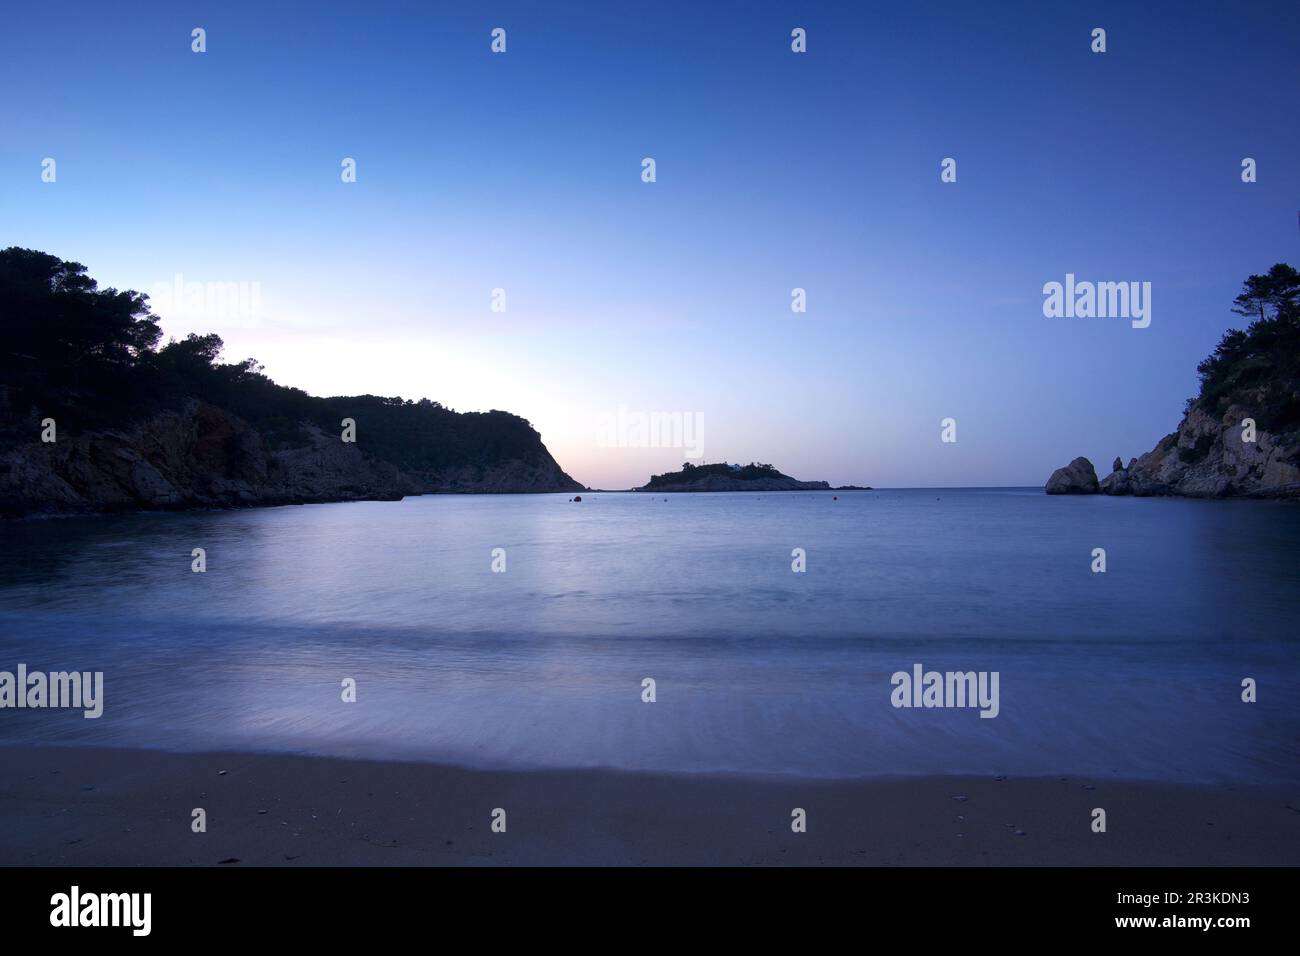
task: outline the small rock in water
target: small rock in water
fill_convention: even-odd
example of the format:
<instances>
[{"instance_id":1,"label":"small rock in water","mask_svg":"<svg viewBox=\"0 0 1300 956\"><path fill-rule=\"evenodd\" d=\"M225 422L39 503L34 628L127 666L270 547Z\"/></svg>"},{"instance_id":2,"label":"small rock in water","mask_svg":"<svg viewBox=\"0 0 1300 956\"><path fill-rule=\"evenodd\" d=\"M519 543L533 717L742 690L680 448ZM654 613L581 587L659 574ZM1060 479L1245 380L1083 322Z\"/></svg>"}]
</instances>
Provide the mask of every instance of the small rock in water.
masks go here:
<instances>
[{"instance_id":1,"label":"small rock in water","mask_svg":"<svg viewBox=\"0 0 1300 956\"><path fill-rule=\"evenodd\" d=\"M1072 494L1097 494L1100 489L1094 466L1087 458L1078 457L1067 465L1054 471L1047 481L1045 488L1046 493L1051 495Z\"/></svg>"}]
</instances>

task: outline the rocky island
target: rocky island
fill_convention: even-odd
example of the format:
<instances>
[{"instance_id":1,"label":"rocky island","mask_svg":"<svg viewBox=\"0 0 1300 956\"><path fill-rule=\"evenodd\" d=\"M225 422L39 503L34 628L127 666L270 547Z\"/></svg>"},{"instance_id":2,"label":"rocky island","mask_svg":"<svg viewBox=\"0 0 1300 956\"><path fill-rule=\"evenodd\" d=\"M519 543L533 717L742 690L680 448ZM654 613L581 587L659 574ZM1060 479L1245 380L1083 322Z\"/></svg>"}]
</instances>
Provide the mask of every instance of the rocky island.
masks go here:
<instances>
[{"instance_id":1,"label":"rocky island","mask_svg":"<svg viewBox=\"0 0 1300 956\"><path fill-rule=\"evenodd\" d=\"M458 413L426 398L416 401L370 395L322 398L272 382L253 359L238 363L219 362L223 342L215 335L192 335L158 348L161 332L143 294L100 288L82 265L30 250L9 247L0 256L0 517L284 504L372 499L389 500L426 493L579 491L584 489L558 466L528 422L507 412Z\"/></svg>"},{"instance_id":2,"label":"rocky island","mask_svg":"<svg viewBox=\"0 0 1300 956\"><path fill-rule=\"evenodd\" d=\"M1164 495L1213 498L1235 497L1300 499L1300 274L1291 266L1277 263L1266 275L1249 277L1232 310L1253 320L1245 331L1229 329L1213 353L1199 365L1200 393L1188 402L1183 419L1175 431L1161 439L1152 450L1124 464L1116 457L1109 476L1100 481L1090 460L1080 457L1051 474L1045 489L1048 494Z\"/></svg>"},{"instance_id":3,"label":"rocky island","mask_svg":"<svg viewBox=\"0 0 1300 956\"><path fill-rule=\"evenodd\" d=\"M832 490L826 481L800 481L782 473L770 464L757 464L741 465L724 463L693 465L685 462L681 471L652 476L648 484L632 490L656 492L717 492L752 491Z\"/></svg>"}]
</instances>

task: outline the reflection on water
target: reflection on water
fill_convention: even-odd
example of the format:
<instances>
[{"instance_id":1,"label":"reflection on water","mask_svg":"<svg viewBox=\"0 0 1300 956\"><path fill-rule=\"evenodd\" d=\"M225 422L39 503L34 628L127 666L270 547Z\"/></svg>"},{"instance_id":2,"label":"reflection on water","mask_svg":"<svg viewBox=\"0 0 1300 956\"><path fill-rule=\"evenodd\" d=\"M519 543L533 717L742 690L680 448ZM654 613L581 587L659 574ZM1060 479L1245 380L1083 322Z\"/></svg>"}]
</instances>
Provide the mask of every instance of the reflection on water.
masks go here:
<instances>
[{"instance_id":1,"label":"reflection on water","mask_svg":"<svg viewBox=\"0 0 1300 956\"><path fill-rule=\"evenodd\" d=\"M1189 780L1298 780L1300 653L1294 635L1300 507L1273 503L1047 497L1034 489L747 495L625 495L459 497L226 512L13 522L0 526L0 669L103 670L106 686L105 717L87 722L76 712L0 711L0 741L94 742L195 749L242 747L518 765L584 765L845 775L927 772L1107 773ZM919 662L938 670L999 670L1001 716L981 721L974 711L894 710L889 675ZM1260 681L1259 704L1240 703L1240 680ZM357 679L358 703L341 703L340 681ZM189 571L194 547L207 550L207 574ZM1089 571L1095 547L1107 549L1107 574ZM794 547L807 550L807 574L789 570ZM657 680L657 703L641 703L643 677ZM491 551L506 548L507 573L491 573Z\"/></svg>"}]
</instances>

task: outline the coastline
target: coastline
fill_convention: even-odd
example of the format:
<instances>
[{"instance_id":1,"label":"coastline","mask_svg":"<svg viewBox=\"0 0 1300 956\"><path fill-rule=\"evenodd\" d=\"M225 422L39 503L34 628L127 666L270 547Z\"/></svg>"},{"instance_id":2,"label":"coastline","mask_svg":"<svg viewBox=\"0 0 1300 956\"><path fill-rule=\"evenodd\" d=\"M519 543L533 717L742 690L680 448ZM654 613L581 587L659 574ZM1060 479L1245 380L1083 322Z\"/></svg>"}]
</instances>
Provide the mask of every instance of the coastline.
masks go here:
<instances>
[{"instance_id":1,"label":"coastline","mask_svg":"<svg viewBox=\"0 0 1300 956\"><path fill-rule=\"evenodd\" d=\"M839 780L670 774L594 769L524 771L467 769L445 765L244 752L188 753L100 748L7 746L0 753L0 866L210 866L467 865L1267 866L1300 865L1300 787L1215 786L1073 777L922 776ZM1091 810L1099 806L1108 812L1108 832L1091 832ZM191 833L191 811L200 806L207 812L207 833ZM791 833L791 810L807 810L807 833ZM507 832L491 832L491 813L499 807L507 811Z\"/></svg>"},{"instance_id":2,"label":"coastline","mask_svg":"<svg viewBox=\"0 0 1300 956\"><path fill-rule=\"evenodd\" d=\"M327 498L308 500L269 501L245 504L215 505L208 504L179 507L144 507L114 510L31 511L22 513L0 513L0 523L93 518L117 518L137 516L209 514L324 505L379 503L397 504L408 499L446 497L486 497L495 498L561 496L631 494L653 498L656 494L679 495L691 494L728 495L793 493L810 491L836 494L869 493L879 496L894 492L1009 491L1028 491L1043 493L1040 485L1008 485L1002 486L867 487L836 487L809 489L790 488L770 489L741 488L735 489L678 488L647 490L643 488L617 489L585 488L579 491L562 490L508 491L473 490L438 490L407 494L396 498ZM1089 495L1063 495L1057 497L1133 497L1141 499L1219 502L1269 502L1300 503L1300 494L1275 494L1262 492L1219 496L1173 493L1164 493L1141 496Z\"/></svg>"}]
</instances>

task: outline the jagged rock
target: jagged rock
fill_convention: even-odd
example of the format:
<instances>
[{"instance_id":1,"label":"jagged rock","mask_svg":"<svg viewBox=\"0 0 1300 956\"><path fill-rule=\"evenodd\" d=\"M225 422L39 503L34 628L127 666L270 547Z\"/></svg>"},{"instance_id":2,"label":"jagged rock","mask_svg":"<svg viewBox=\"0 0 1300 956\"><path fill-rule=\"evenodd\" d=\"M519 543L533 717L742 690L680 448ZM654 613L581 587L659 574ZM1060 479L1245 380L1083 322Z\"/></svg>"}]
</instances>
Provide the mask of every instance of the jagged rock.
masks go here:
<instances>
[{"instance_id":1,"label":"jagged rock","mask_svg":"<svg viewBox=\"0 0 1300 956\"><path fill-rule=\"evenodd\" d=\"M1255 442L1243 441L1242 420L1251 416L1247 406L1232 404L1218 417L1195 405L1187 412L1177 431L1164 437L1153 450L1131 461L1125 469L1118 469L1100 484L1104 494L1137 496L1170 495L1211 498L1230 497L1300 497L1300 434L1277 435L1257 428Z\"/></svg>"},{"instance_id":2,"label":"jagged rock","mask_svg":"<svg viewBox=\"0 0 1300 956\"><path fill-rule=\"evenodd\" d=\"M1129 495L1133 493L1127 470L1117 467L1110 475L1100 481L1098 490L1105 495Z\"/></svg>"},{"instance_id":3,"label":"jagged rock","mask_svg":"<svg viewBox=\"0 0 1300 956\"><path fill-rule=\"evenodd\" d=\"M1086 457L1078 457L1067 465L1054 471L1045 485L1046 494L1094 494L1099 492L1099 484L1093 464Z\"/></svg>"},{"instance_id":4,"label":"jagged rock","mask_svg":"<svg viewBox=\"0 0 1300 956\"><path fill-rule=\"evenodd\" d=\"M1123 466L1117 458L1112 472L1100 485L1102 492L1114 495L1172 495L1214 498L1243 497L1300 499L1300 272L1286 263L1277 263L1265 274L1248 276L1233 304L1233 312L1252 320L1245 329L1228 329L1211 355L1196 367L1201 382L1198 394L1188 402L1177 430L1161 439L1152 450Z\"/></svg>"},{"instance_id":5,"label":"jagged rock","mask_svg":"<svg viewBox=\"0 0 1300 956\"><path fill-rule=\"evenodd\" d=\"M1114 460L1112 467L1112 471L1119 471L1123 470L1123 466L1122 459L1117 456Z\"/></svg>"},{"instance_id":6,"label":"jagged rock","mask_svg":"<svg viewBox=\"0 0 1300 956\"><path fill-rule=\"evenodd\" d=\"M536 461L528 462L513 459L490 466L465 466L445 469L435 472L416 472L412 474L422 493L532 493L582 490L584 486L567 475L548 454Z\"/></svg>"}]
</instances>

